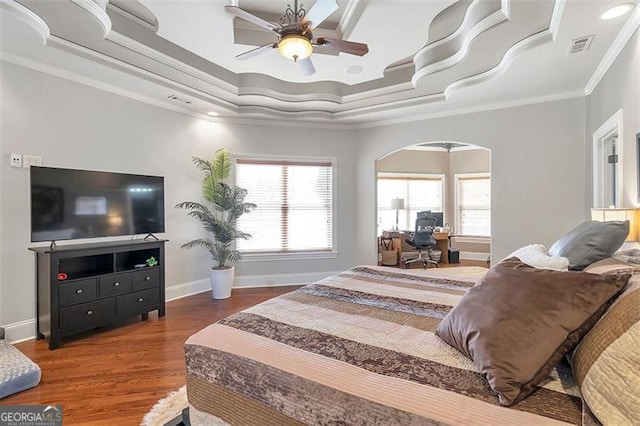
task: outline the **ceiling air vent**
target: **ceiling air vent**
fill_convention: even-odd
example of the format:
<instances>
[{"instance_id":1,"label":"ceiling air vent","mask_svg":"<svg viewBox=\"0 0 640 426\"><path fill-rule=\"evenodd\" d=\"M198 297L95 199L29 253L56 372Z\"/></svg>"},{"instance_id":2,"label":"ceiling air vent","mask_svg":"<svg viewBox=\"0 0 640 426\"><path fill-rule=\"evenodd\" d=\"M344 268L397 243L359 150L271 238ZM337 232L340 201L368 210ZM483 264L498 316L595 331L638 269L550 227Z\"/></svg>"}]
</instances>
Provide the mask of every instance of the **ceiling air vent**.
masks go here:
<instances>
[{"instance_id":1,"label":"ceiling air vent","mask_svg":"<svg viewBox=\"0 0 640 426\"><path fill-rule=\"evenodd\" d=\"M582 37L572 40L567 51L567 55L580 52L587 51L592 41L593 41L594 35Z\"/></svg>"},{"instance_id":2,"label":"ceiling air vent","mask_svg":"<svg viewBox=\"0 0 640 426\"><path fill-rule=\"evenodd\" d=\"M175 95L171 95L167 97L169 98L167 99L174 101L186 104L192 104L192 101L181 98Z\"/></svg>"}]
</instances>

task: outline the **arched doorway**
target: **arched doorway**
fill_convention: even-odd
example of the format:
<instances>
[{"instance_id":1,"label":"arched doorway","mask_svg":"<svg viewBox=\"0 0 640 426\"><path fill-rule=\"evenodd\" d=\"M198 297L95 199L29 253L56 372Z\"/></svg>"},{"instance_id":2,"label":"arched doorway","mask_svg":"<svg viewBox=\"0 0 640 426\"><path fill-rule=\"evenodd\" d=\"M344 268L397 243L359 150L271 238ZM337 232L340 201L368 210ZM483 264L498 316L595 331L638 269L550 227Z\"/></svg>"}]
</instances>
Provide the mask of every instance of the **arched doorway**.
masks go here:
<instances>
[{"instance_id":1,"label":"arched doorway","mask_svg":"<svg viewBox=\"0 0 640 426\"><path fill-rule=\"evenodd\" d=\"M384 155L376 160L376 230L379 255L378 260L382 263L382 251L388 250L379 237L393 238L392 249L397 252L397 266L404 267L406 260L416 256L415 249L406 244L405 239L410 238L418 212L430 211L432 216L437 218L436 231L439 241L438 247L446 251L441 254L442 263L448 263L450 253L453 261L469 260L486 262L490 261L491 243L491 173L490 150L468 143L445 141L436 141L411 145ZM385 253L385 264L392 263L390 253Z\"/></svg>"}]
</instances>

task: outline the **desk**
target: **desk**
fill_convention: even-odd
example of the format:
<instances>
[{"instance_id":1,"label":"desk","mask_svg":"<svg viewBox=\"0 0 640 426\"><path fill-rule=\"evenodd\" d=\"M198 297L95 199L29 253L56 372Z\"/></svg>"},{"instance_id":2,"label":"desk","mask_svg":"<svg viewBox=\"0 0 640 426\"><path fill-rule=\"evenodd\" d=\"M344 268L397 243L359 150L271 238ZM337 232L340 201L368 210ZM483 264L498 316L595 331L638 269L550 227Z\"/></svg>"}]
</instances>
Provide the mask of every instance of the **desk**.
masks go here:
<instances>
[{"instance_id":1,"label":"desk","mask_svg":"<svg viewBox=\"0 0 640 426\"><path fill-rule=\"evenodd\" d=\"M412 237L410 232L404 231L383 231L383 238L392 238L392 247L398 254L398 259L401 260L402 258L401 254L404 252L417 252L417 249L406 243L406 239L411 239ZM449 235L445 232L434 232L434 236L436 240L436 246L433 248L441 250L442 254L440 263L448 264Z\"/></svg>"}]
</instances>

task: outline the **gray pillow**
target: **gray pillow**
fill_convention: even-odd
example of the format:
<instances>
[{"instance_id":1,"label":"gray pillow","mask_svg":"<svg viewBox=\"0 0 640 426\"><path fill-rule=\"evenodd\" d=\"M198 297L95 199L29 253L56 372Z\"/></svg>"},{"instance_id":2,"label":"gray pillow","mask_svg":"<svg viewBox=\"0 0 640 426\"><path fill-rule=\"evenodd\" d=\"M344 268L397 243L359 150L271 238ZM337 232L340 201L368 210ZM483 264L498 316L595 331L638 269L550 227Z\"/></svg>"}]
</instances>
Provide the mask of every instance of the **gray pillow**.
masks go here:
<instances>
[{"instance_id":1,"label":"gray pillow","mask_svg":"<svg viewBox=\"0 0 640 426\"><path fill-rule=\"evenodd\" d=\"M628 221L608 221L604 222L596 221L588 221L580 224L568 233L555 242L548 251L549 255L565 257L569 259L569 269L579 271L596 261L609 257L620 248L628 236L630 225Z\"/></svg>"}]
</instances>

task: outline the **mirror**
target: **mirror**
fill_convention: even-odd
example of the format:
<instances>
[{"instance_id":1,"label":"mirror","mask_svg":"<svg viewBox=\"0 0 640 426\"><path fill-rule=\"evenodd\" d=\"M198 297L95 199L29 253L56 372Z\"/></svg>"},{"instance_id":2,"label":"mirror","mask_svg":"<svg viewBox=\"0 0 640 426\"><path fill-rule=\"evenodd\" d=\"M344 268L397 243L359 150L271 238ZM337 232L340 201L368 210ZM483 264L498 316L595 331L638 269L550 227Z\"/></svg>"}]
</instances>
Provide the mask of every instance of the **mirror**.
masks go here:
<instances>
[{"instance_id":1,"label":"mirror","mask_svg":"<svg viewBox=\"0 0 640 426\"><path fill-rule=\"evenodd\" d=\"M622 147L620 135L622 127L622 110L620 110L603 124L593 135L593 208L599 208L622 207Z\"/></svg>"}]
</instances>

